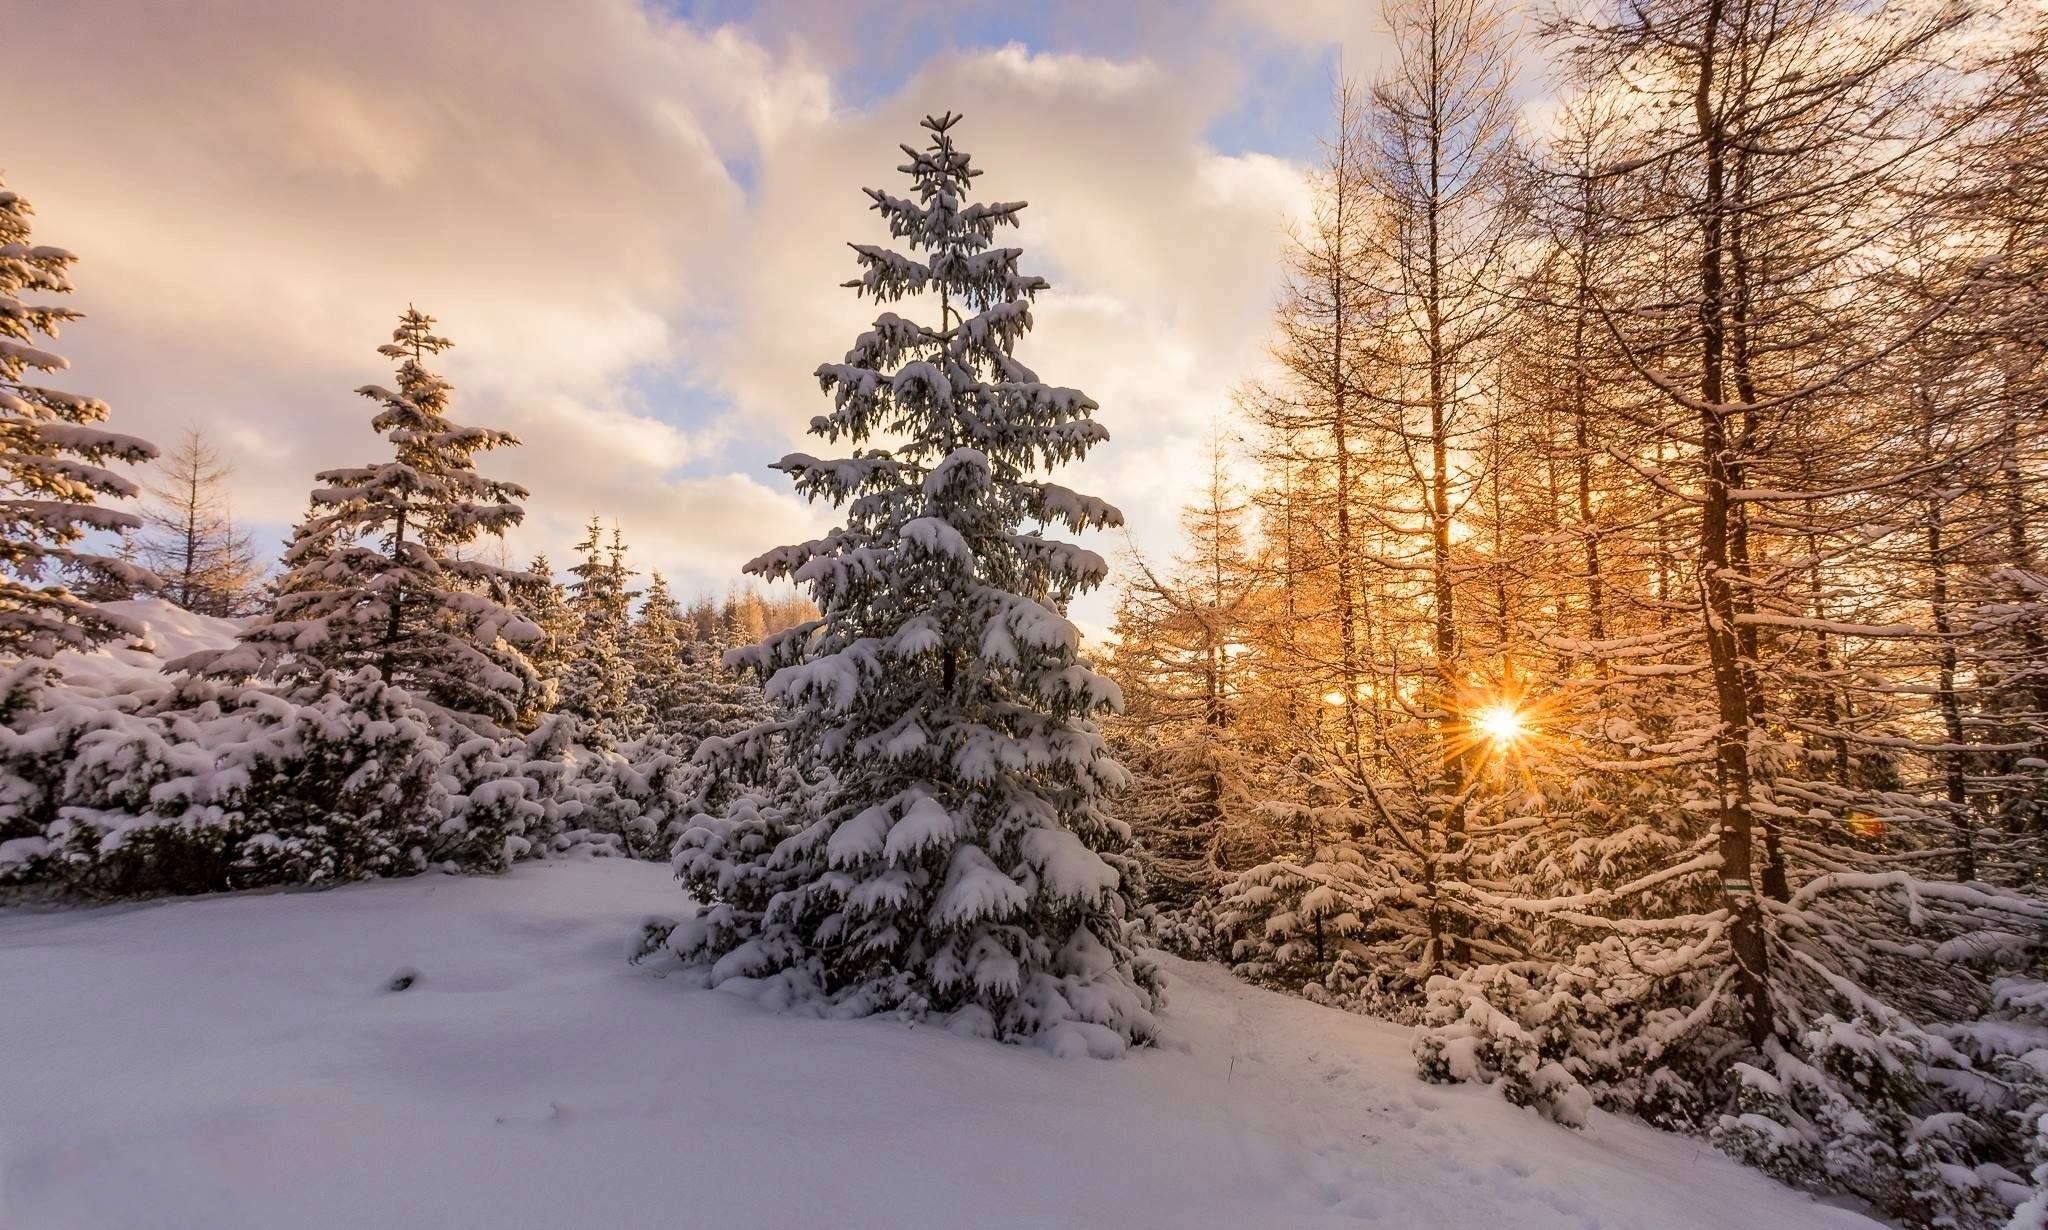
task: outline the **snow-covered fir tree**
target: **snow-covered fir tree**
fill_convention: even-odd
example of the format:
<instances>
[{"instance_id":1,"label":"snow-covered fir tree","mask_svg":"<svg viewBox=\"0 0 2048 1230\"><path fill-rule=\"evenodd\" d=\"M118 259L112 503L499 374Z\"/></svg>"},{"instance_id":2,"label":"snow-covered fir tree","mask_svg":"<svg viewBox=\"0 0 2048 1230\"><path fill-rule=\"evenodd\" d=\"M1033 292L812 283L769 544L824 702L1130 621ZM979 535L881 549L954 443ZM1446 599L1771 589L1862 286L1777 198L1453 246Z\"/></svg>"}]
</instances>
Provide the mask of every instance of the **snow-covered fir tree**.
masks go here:
<instances>
[{"instance_id":1,"label":"snow-covered fir tree","mask_svg":"<svg viewBox=\"0 0 2048 1230\"><path fill-rule=\"evenodd\" d=\"M726 665L724 648L711 641L693 641L684 646L674 695L665 712L665 728L677 736L692 752L706 740L731 738L771 718L775 708L768 702L756 677Z\"/></svg>"},{"instance_id":2,"label":"snow-covered fir tree","mask_svg":"<svg viewBox=\"0 0 2048 1230\"><path fill-rule=\"evenodd\" d=\"M652 573L639 611L631 625L630 655L632 707L648 732L672 732L684 688L684 679L688 669L684 654L688 645L682 615L660 571Z\"/></svg>"},{"instance_id":3,"label":"snow-covered fir tree","mask_svg":"<svg viewBox=\"0 0 2048 1230\"><path fill-rule=\"evenodd\" d=\"M543 632L515 608L514 590L528 575L457 554L483 536L499 536L522 519L525 489L478 473L475 454L519 443L509 432L458 425L448 418L449 385L426 368L423 361L453 344L431 332L433 319L409 307L381 354L399 361L397 391L370 384L357 391L380 406L371 425L395 447L391 461L319 473L309 516L298 526L283 559L287 567L273 611L247 630L238 649L186 658L173 666L225 675L246 674L310 678L365 668L448 711L497 724L511 723L539 678L519 646L538 640Z\"/></svg>"},{"instance_id":4,"label":"snow-covered fir tree","mask_svg":"<svg viewBox=\"0 0 2048 1230\"><path fill-rule=\"evenodd\" d=\"M575 579L566 587L570 605L582 622L561 676L560 709L581 719L590 737L603 746L625 736L633 724L633 667L631 654L633 592L625 562L626 549L621 533L615 528L608 547L598 518L593 516L577 549L581 558L569 569Z\"/></svg>"},{"instance_id":5,"label":"snow-covered fir tree","mask_svg":"<svg viewBox=\"0 0 2048 1230\"><path fill-rule=\"evenodd\" d=\"M794 453L777 464L806 496L839 505L846 520L825 538L772 551L749 564L750 573L807 585L821 615L730 656L759 672L786 715L735 740L711 742L699 757L730 772L782 745L795 767L794 784L746 795L683 834L678 870L702 908L666 938L672 952L710 965L713 980L758 979L771 995L827 1003L835 1013L939 1014L957 1031L1009 1039L1038 1038L1055 1052L1112 1055L1153 1036L1154 972L1129 947L1132 876L1128 829L1106 812L1105 797L1125 782L1091 716L1118 704L1116 687L1087 667L1062 604L1104 579L1101 557L1040 532L1052 524L1076 531L1121 523L1115 508L1032 475L1080 459L1106 436L1084 394L1046 384L1012 355L1046 281L1019 271L1020 249L994 245L999 229L1016 224L1023 203L969 203L976 170L955 142L956 114L925 119L926 145L905 148L912 194L867 193L905 251L856 243L862 275L849 286L885 304L930 296L930 324L886 310L843 360L817 370L833 409L812 422L813 435L856 446L836 461Z\"/></svg>"},{"instance_id":6,"label":"snow-covered fir tree","mask_svg":"<svg viewBox=\"0 0 2048 1230\"><path fill-rule=\"evenodd\" d=\"M123 534L142 525L139 516L100 505L104 498L127 499L137 494L136 484L106 467L107 462L141 463L155 457L157 449L141 439L104 430L109 407L92 397L42 386L37 374L67 369L65 358L38 345L80 314L70 309L28 299L71 291L67 270L77 257L64 249L31 243L31 206L0 182L0 653L47 656L63 648L84 648L134 631L129 622L100 608L72 588L122 590L150 583L151 577L119 556L89 549L93 534Z\"/></svg>"},{"instance_id":7,"label":"snow-covered fir tree","mask_svg":"<svg viewBox=\"0 0 2048 1230\"><path fill-rule=\"evenodd\" d=\"M563 587L554 577L552 565L545 553L535 557L527 569L528 579L516 583L515 595L520 612L541 631L542 636L523 647L539 680L522 711L521 726L530 727L544 714L556 710L560 702L562 678L574 654L582 620L570 603Z\"/></svg>"}]
</instances>

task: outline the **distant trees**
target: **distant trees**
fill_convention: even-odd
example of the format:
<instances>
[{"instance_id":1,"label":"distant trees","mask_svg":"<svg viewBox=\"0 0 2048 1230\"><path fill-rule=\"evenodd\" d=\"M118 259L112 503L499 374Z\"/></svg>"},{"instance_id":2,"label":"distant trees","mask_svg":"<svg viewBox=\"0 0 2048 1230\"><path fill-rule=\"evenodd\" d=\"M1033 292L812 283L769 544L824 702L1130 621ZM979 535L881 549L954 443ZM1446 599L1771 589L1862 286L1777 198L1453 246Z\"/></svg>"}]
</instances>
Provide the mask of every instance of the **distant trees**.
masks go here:
<instances>
[{"instance_id":1,"label":"distant trees","mask_svg":"<svg viewBox=\"0 0 2048 1230\"><path fill-rule=\"evenodd\" d=\"M148 573L93 547L94 535L119 535L142 527L139 516L100 503L135 497L137 486L106 463L137 464L157 456L154 445L103 429L109 408L95 398L31 383L37 374L67 369L65 358L40 346L80 313L36 300L36 296L69 292L68 270L77 258L65 249L31 243L31 206L0 183L0 653L45 657L63 648L82 648L132 632L132 625L78 594L71 586L110 582L120 590L149 584Z\"/></svg>"},{"instance_id":2,"label":"distant trees","mask_svg":"<svg viewBox=\"0 0 2048 1230\"><path fill-rule=\"evenodd\" d=\"M1258 813L1270 768L1255 770L1261 716L1246 709L1270 700L1252 681L1268 662L1261 656L1271 616L1267 603L1274 591L1268 562L1249 535L1249 504L1228 470L1231 460L1220 437L1212 440L1208 479L1200 496L1181 516L1187 546L1163 575L1138 556L1126 563L1109 669L1123 691L1126 709L1108 724L1119 755L1135 769L1135 787L1120 806L1131 821L1147 873L1147 901L1169 916L1160 923L1171 943L1199 951L1208 947L1199 930L1173 915L1197 909L1229 875L1262 861L1273 852L1272 826Z\"/></svg>"},{"instance_id":3,"label":"distant trees","mask_svg":"<svg viewBox=\"0 0 2048 1230\"><path fill-rule=\"evenodd\" d=\"M632 572L625 567L626 546L616 527L607 548L599 519L593 516L577 549L581 556L569 570L574 579L567 586L568 604L578 617L578 629L561 674L560 709L581 719L589 732L604 745L616 739L622 730L633 725L632 607L639 592L631 588Z\"/></svg>"},{"instance_id":4,"label":"distant trees","mask_svg":"<svg viewBox=\"0 0 2048 1230\"><path fill-rule=\"evenodd\" d=\"M575 655L582 621L553 572L548 556L541 554L529 564L525 577L514 583L514 595L520 611L542 634L524 648L537 677L537 685L528 693L518 722L524 729L539 723L543 715L559 711L561 700L561 681Z\"/></svg>"},{"instance_id":5,"label":"distant trees","mask_svg":"<svg viewBox=\"0 0 2048 1230\"><path fill-rule=\"evenodd\" d=\"M637 616L631 627L632 710L648 727L656 729L671 728L685 669L686 629L680 611L661 573L653 572Z\"/></svg>"},{"instance_id":6,"label":"distant trees","mask_svg":"<svg viewBox=\"0 0 2048 1230\"><path fill-rule=\"evenodd\" d=\"M655 573L632 629L633 709L648 734L674 741L692 753L708 739L730 738L773 715L757 681L725 664L724 652L752 641L714 642L701 639L691 621L683 617L660 574ZM726 609L735 612L741 609L735 602Z\"/></svg>"},{"instance_id":7,"label":"distant trees","mask_svg":"<svg viewBox=\"0 0 2048 1230\"><path fill-rule=\"evenodd\" d=\"M263 571L247 534L235 528L223 482L232 471L200 429L194 426L159 463L160 480L148 488L151 499L145 508L145 525L140 544L140 558L160 581L154 592L185 609L218 618L248 614L261 584Z\"/></svg>"}]
</instances>

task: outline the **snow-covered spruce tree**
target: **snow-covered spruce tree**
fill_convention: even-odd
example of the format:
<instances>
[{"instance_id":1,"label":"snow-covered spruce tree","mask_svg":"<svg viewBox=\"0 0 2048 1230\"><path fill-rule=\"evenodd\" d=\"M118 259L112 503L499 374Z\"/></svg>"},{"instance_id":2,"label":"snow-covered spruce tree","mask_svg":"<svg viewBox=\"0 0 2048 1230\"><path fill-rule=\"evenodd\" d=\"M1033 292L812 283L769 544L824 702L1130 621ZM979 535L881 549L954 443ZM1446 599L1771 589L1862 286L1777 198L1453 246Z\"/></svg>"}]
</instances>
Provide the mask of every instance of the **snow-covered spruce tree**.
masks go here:
<instances>
[{"instance_id":1,"label":"snow-covered spruce tree","mask_svg":"<svg viewBox=\"0 0 2048 1230\"><path fill-rule=\"evenodd\" d=\"M575 642L581 628L581 618L570 604L563 586L554 579L552 565L545 554L537 555L527 569L529 579L516 583L514 593L519 612L541 631L542 636L523 647L538 677L537 686L530 690L522 707L520 726L530 730L559 707L562 677L574 651Z\"/></svg>"},{"instance_id":2,"label":"snow-covered spruce tree","mask_svg":"<svg viewBox=\"0 0 2048 1230\"><path fill-rule=\"evenodd\" d=\"M496 726L514 722L523 696L540 684L533 667L517 646L540 639L541 630L514 609L514 590L528 575L456 554L484 535L500 535L523 518L524 488L478 474L475 454L519 443L509 432L457 425L446 416L450 387L423 364L452 343L431 333L433 319L409 307L382 354L400 361L397 392L370 384L357 391L381 406L371 424L395 446L392 461L319 473L309 516L297 528L283 560L287 566L273 611L246 631L238 648L181 659L172 667L221 675L261 675L315 680L364 668L449 712Z\"/></svg>"},{"instance_id":3,"label":"snow-covered spruce tree","mask_svg":"<svg viewBox=\"0 0 2048 1230\"><path fill-rule=\"evenodd\" d=\"M626 550L621 533L615 528L609 548L604 544L600 520L593 515L584 540L576 546L582 558L568 570L576 577L567 587L570 605L582 622L562 673L560 709L579 718L596 745L605 747L628 734L633 703L633 666L629 652L632 633L631 608L635 593L628 587L631 574L623 564Z\"/></svg>"},{"instance_id":4,"label":"snow-covered spruce tree","mask_svg":"<svg viewBox=\"0 0 2048 1230\"><path fill-rule=\"evenodd\" d=\"M36 345L80 314L67 308L23 301L23 296L69 292L68 268L77 258L65 249L31 244L30 205L0 183L0 653L44 657L64 648L81 648L136 631L128 622L72 591L65 579L90 587L106 582L116 589L146 585L154 578L118 558L83 549L80 544L94 531L125 533L143 524L136 515L99 506L101 497L130 498L138 492L134 483L104 467L106 462L140 463L156 456L157 449L143 440L102 430L109 408L97 399L30 383L31 374L67 369L65 359Z\"/></svg>"},{"instance_id":5,"label":"snow-covered spruce tree","mask_svg":"<svg viewBox=\"0 0 2048 1230\"><path fill-rule=\"evenodd\" d=\"M731 738L771 718L773 711L756 679L726 666L720 646L699 640L684 647L676 689L665 710L666 729L679 739L684 748L694 751L704 740Z\"/></svg>"},{"instance_id":6,"label":"snow-covered spruce tree","mask_svg":"<svg viewBox=\"0 0 2048 1230\"><path fill-rule=\"evenodd\" d=\"M689 668L685 658L687 643L682 615L660 572L653 572L639 613L630 626L631 703L647 732L672 732L685 689L685 677Z\"/></svg>"},{"instance_id":7,"label":"snow-covered spruce tree","mask_svg":"<svg viewBox=\"0 0 2048 1230\"><path fill-rule=\"evenodd\" d=\"M761 673L787 715L736 740L712 742L699 757L730 770L762 761L778 739L803 779L785 790L746 795L683 834L677 866L701 909L666 937L675 954L710 964L714 982L749 980L775 1001L806 1000L836 1014L940 1015L957 1032L1039 1042L1057 1053L1111 1055L1152 1037L1157 975L1131 952L1128 830L1104 811L1104 796L1125 782L1091 717L1118 704L1116 688L1085 665L1061 605L1105 576L1101 557L1028 527L1058 524L1075 531L1121 523L1111 505L1031 477L1036 470L1080 459L1107 436L1081 392L1046 385L1012 355L1044 280L1019 272L1020 249L993 246L997 230L1016 223L1022 203L969 204L975 170L954 141L956 114L926 119L927 145L906 150L913 195L867 194L908 252L855 244L863 275L847 285L883 303L935 296L935 324L885 311L842 361L817 369L834 407L811 430L828 441L902 440L830 461L792 454L777 464L806 496L842 506L846 521L824 538L764 554L748 571L805 584L822 614L728 657ZM831 784L807 798L802 780Z\"/></svg>"}]
</instances>

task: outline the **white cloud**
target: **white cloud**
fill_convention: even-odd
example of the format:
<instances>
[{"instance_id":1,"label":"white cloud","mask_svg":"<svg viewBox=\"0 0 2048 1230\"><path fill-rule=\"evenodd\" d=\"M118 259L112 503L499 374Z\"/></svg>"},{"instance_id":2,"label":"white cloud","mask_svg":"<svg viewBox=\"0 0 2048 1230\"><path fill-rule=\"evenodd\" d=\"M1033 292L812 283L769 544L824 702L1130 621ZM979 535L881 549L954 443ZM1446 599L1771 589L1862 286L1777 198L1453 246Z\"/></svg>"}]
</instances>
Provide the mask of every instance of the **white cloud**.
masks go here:
<instances>
[{"instance_id":1,"label":"white cloud","mask_svg":"<svg viewBox=\"0 0 2048 1230\"><path fill-rule=\"evenodd\" d=\"M1389 49L1383 32L1386 26L1384 5L1361 0L1224 0L1223 8L1244 25L1304 49L1319 51L1333 46L1338 50L1343 73L1368 80L1381 66Z\"/></svg>"},{"instance_id":2,"label":"white cloud","mask_svg":"<svg viewBox=\"0 0 2048 1230\"><path fill-rule=\"evenodd\" d=\"M737 27L705 29L623 0L445 0L437 5L219 2L201 7L114 0L97 5L37 6L40 45L92 51L92 89L75 88L76 52L20 57L10 87L21 122L10 131L9 183L39 206L41 239L79 250L82 322L65 336L78 387L107 398L124 428L166 439L199 420L236 454L240 511L279 523L300 512L313 470L371 456L367 405L348 390L387 375L374 350L408 301L436 314L458 345L445 362L463 418L519 431L526 445L492 464L534 490L521 547L561 554L592 510L622 522L640 557L694 584L716 584L759 550L827 523L762 467L793 445L822 403L810 370L843 352L876 311L838 285L853 272L845 242L880 237L860 187L888 184L923 112L958 109L989 196L1032 201L1019 242L1054 283L1023 356L1047 379L1089 391L1114 437L1075 481L1121 503L1147 545L1169 551L1178 508L1213 421L1263 360L1284 220L1301 202L1300 176L1280 159L1215 153L1204 128L1237 101L1235 73L1190 71L1185 45L1114 59L1003 48L935 53L894 95L859 110L839 102L829 70L853 62L865 31L825 6L775 5L781 39ZM717 422L682 415L709 395L730 406ZM1101 601L1079 613L1098 628L1108 615ZM742 472L703 472L721 454Z\"/></svg>"}]
</instances>

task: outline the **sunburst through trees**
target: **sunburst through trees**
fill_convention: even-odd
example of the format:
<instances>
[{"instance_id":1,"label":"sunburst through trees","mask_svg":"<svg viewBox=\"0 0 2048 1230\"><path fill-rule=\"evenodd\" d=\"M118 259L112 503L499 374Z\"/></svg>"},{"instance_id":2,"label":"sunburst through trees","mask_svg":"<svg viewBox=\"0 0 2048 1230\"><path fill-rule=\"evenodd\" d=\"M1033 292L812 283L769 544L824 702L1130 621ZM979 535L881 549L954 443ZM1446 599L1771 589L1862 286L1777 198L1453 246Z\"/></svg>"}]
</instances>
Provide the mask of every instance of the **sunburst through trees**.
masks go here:
<instances>
[{"instance_id":1,"label":"sunburst through trees","mask_svg":"<svg viewBox=\"0 0 2048 1230\"><path fill-rule=\"evenodd\" d=\"M1508 106L1527 36L1485 0L1395 0L1396 62L1371 86L1342 85L1278 318L1277 377L1243 394L1258 431L1236 465L1251 490L1234 568L1263 580L1231 614L1231 698L1202 782L1143 783L1128 807L1147 848L1186 850L1181 831L1240 834L1205 847L1214 888L1156 920L1162 942L1231 959L1243 974L1327 1001L1424 1024L1417 1059L1429 1079L1486 1081L1568 1123L1597 1103L1705 1135L1784 1179L1856 1190L1908 1225L2002 1226L2038 1180L2048 1099L2026 1055L2048 1022L2043 991L2048 609L2034 538L2041 489L2043 302L2031 277L2043 197L2013 195L2039 166L2044 25L2016 15L1815 1L1663 0L1558 21L1543 34L1573 73L1554 112L1519 131ZM1173 601L1139 590L1119 628L1121 677L1166 691L1167 632L1135 614ZM1140 772L1159 772L1185 725L1152 709L1116 730ZM1191 572L1178 593L1194 600L1211 582Z\"/></svg>"}]
</instances>

